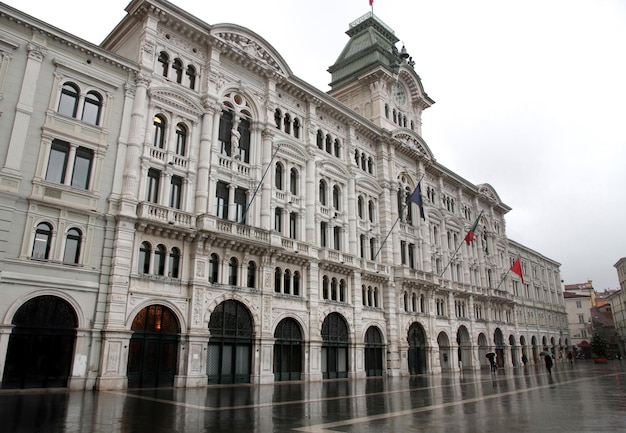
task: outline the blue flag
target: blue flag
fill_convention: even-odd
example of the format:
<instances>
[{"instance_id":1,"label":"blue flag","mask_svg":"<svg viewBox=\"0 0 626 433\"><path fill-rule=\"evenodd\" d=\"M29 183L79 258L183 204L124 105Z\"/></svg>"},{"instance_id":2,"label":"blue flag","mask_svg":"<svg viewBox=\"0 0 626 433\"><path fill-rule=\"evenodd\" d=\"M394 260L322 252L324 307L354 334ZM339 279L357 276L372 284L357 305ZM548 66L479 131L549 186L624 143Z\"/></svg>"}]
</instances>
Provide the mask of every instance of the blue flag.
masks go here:
<instances>
[{"instance_id":1,"label":"blue flag","mask_svg":"<svg viewBox=\"0 0 626 433\"><path fill-rule=\"evenodd\" d=\"M423 202L421 194L421 182L418 182L418 183L414 191L409 198L410 201L418 205L420 213L420 217L424 220L425 220L425 215L423 206Z\"/></svg>"}]
</instances>

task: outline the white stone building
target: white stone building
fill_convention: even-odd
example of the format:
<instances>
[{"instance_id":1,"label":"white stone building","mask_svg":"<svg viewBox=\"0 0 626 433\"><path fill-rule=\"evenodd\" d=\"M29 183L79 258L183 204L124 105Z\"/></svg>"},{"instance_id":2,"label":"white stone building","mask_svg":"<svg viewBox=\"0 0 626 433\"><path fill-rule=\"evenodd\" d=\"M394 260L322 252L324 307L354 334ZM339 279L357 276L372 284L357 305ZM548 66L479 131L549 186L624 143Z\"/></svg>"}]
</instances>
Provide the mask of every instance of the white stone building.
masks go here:
<instances>
[{"instance_id":1,"label":"white stone building","mask_svg":"<svg viewBox=\"0 0 626 433\"><path fill-rule=\"evenodd\" d=\"M0 4L0 94L3 114L0 118L0 219L2 238L0 245L0 369L4 387L59 386L108 389L156 386L202 386L208 383L266 382L388 375L396 376L482 368L488 351L496 351L501 367L514 368L525 352L533 363L545 345L558 352L570 344L558 263L506 237L505 214L510 210L490 184L473 185L438 162L421 134L421 113L435 102L426 94L412 60L389 26L369 13L349 25L347 45L331 69L333 90L325 94L293 75L283 57L258 34L233 24L208 24L163 0L134 0L127 7L127 15L99 47ZM507 272L516 257L521 258L525 281ZM480 215L475 240L467 245L463 239ZM424 219L411 195L421 186Z\"/></svg>"}]
</instances>

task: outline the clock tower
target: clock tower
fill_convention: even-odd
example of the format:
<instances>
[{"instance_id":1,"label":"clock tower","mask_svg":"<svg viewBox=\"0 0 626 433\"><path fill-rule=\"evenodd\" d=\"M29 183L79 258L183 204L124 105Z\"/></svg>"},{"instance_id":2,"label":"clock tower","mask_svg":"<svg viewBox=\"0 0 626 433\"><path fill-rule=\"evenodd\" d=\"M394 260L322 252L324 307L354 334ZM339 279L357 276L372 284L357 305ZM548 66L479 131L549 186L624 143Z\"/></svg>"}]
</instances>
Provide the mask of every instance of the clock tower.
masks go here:
<instances>
[{"instance_id":1,"label":"clock tower","mask_svg":"<svg viewBox=\"0 0 626 433\"><path fill-rule=\"evenodd\" d=\"M434 102L424 91L420 78L414 69L414 62L403 45L399 51L396 45L399 41L393 30L372 13L368 13L351 23L346 33L350 38L337 60L328 70L332 77L330 95L379 126L393 131L402 128L410 129L421 136L421 115L423 110L431 106Z\"/></svg>"}]
</instances>

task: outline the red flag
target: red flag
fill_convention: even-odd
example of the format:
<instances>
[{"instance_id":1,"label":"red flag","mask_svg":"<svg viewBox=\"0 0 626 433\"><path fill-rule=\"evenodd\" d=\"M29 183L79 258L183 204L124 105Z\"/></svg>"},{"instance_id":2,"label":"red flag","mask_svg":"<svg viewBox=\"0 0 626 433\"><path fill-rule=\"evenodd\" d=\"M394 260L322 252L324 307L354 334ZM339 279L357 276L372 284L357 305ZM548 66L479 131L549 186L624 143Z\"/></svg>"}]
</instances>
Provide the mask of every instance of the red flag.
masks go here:
<instances>
[{"instance_id":1,"label":"red flag","mask_svg":"<svg viewBox=\"0 0 626 433\"><path fill-rule=\"evenodd\" d=\"M374 1L375 0L369 0L369 5L372 6Z\"/></svg>"},{"instance_id":2,"label":"red flag","mask_svg":"<svg viewBox=\"0 0 626 433\"><path fill-rule=\"evenodd\" d=\"M515 262L513 264L510 270L519 276L521 279L522 284L524 284L524 281L522 271L521 262L519 258L517 258Z\"/></svg>"},{"instance_id":3,"label":"red flag","mask_svg":"<svg viewBox=\"0 0 626 433\"><path fill-rule=\"evenodd\" d=\"M481 212L475 222L471 229L469 230L464 239L468 246L474 239L476 231L482 215L482 212Z\"/></svg>"}]
</instances>

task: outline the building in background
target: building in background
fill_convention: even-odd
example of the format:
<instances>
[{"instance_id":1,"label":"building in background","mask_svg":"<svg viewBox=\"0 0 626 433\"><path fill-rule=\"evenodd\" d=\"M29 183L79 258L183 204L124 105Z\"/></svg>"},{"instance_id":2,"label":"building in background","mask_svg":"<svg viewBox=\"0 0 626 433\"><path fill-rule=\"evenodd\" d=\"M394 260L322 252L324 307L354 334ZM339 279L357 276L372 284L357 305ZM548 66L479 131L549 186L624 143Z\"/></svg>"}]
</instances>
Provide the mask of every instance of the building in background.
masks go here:
<instances>
[{"instance_id":1,"label":"building in background","mask_svg":"<svg viewBox=\"0 0 626 433\"><path fill-rule=\"evenodd\" d=\"M623 357L626 355L626 258L620 258L615 264L614 266L617 272L620 289L611 294L607 299L611 306L619 350L620 356Z\"/></svg>"},{"instance_id":2,"label":"building in background","mask_svg":"<svg viewBox=\"0 0 626 433\"><path fill-rule=\"evenodd\" d=\"M523 353L534 363L546 347L560 359L571 343L558 263L506 237L505 216L510 210L490 184L473 185L438 162L422 135L422 112L433 104L415 70L414 61L391 28L370 12L350 24L346 46L331 69L331 92L324 93L294 76L282 56L259 35L235 24L210 25L164 0L133 0L126 9L127 15L98 47L0 3L0 94L4 113L0 116L0 223L4 241L0 245L0 369L3 387L66 386L75 389L171 386L190 387L216 383L266 383L276 381L429 374L487 367L486 353L495 351L501 368L518 367ZM523 275L507 272L519 257Z\"/></svg>"}]
</instances>

